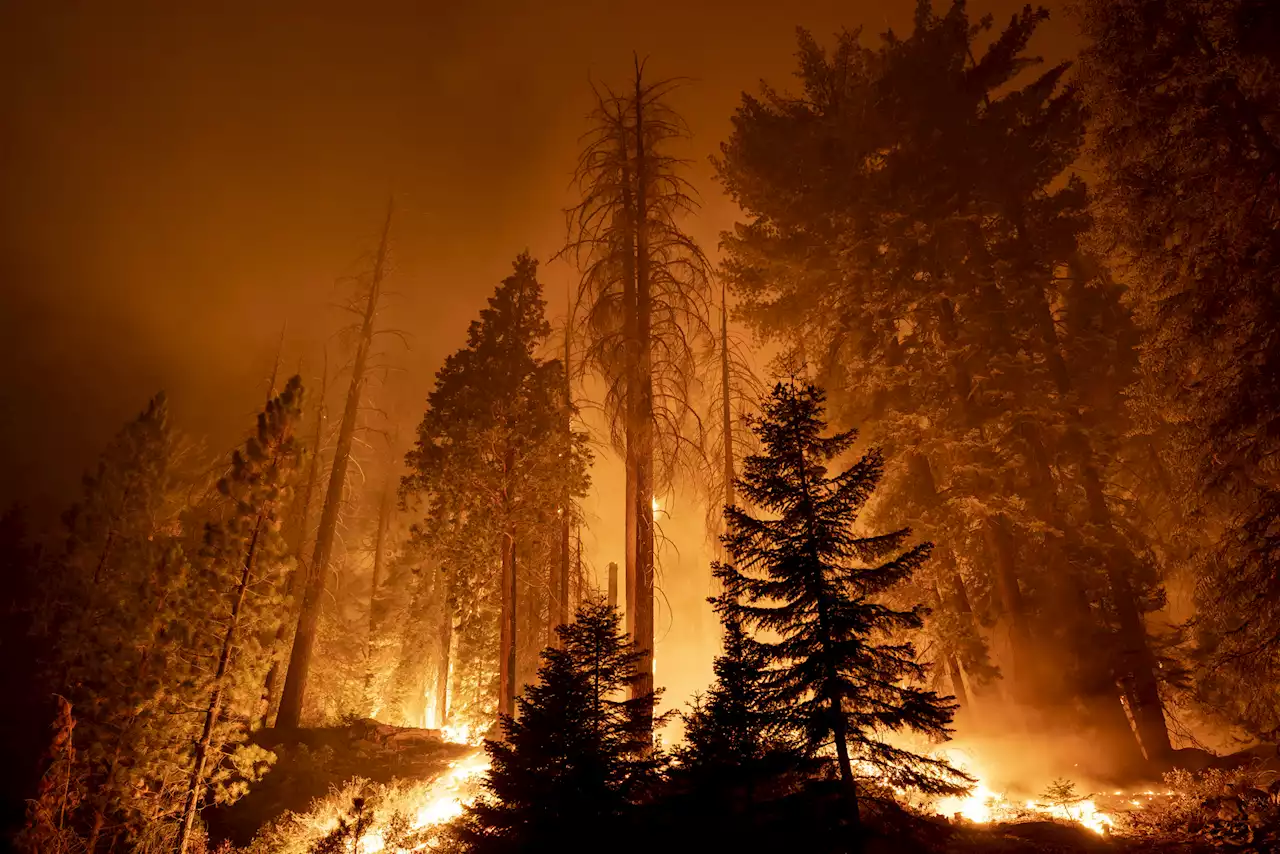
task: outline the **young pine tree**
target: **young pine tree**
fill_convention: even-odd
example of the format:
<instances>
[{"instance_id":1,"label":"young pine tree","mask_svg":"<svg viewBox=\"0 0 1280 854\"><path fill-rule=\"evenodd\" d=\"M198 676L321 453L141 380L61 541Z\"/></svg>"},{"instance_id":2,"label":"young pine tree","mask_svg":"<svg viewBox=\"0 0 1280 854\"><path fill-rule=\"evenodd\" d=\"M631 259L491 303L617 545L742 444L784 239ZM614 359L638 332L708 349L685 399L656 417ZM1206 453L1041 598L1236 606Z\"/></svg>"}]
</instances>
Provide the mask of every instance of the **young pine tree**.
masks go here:
<instances>
[{"instance_id":1,"label":"young pine tree","mask_svg":"<svg viewBox=\"0 0 1280 854\"><path fill-rule=\"evenodd\" d=\"M486 796L469 809L457 833L464 849L475 853L555 850L565 852L596 850L604 838L615 838L634 801L652 779L662 759L648 750L655 693L618 700L639 677L640 651L621 634L617 610L600 602L586 602L578 611L574 623L558 628L560 646L544 649L538 681L519 700L519 718L503 717L506 741L489 741L486 747L492 762Z\"/></svg>"},{"instance_id":2,"label":"young pine tree","mask_svg":"<svg viewBox=\"0 0 1280 854\"><path fill-rule=\"evenodd\" d=\"M679 763L677 777L696 793L718 800L743 798L748 811L768 782L808 766L803 754L801 741L787 724L787 717L770 683L768 650L749 636L736 616L725 616L723 637L724 651L714 662L715 682L684 716L685 742L677 752ZM720 611L730 609L734 604L724 596L711 600Z\"/></svg>"},{"instance_id":3,"label":"young pine tree","mask_svg":"<svg viewBox=\"0 0 1280 854\"><path fill-rule=\"evenodd\" d=\"M727 620L764 633L769 639L756 641L767 668L769 686L802 736L807 755L816 755L833 742L853 825L859 822L857 777L873 775L892 785L936 793L964 791L965 777L944 763L887 743L884 734L909 730L939 740L947 738L954 707L949 699L918 687L926 675L910 642L894 642L893 633L921 628L923 606L898 611L881 601L884 593L907 579L927 558L932 545L924 543L902 551L911 531L905 529L877 536L860 537L853 531L858 515L878 485L884 463L875 449L842 473L828 476L828 465L854 445L854 430L825 437L824 394L816 385L780 381L762 405L762 417L750 419L764 451L746 459L739 487L745 498L768 515L752 516L736 506L726 509L728 561L714 565L727 597L721 610Z\"/></svg>"}]
</instances>

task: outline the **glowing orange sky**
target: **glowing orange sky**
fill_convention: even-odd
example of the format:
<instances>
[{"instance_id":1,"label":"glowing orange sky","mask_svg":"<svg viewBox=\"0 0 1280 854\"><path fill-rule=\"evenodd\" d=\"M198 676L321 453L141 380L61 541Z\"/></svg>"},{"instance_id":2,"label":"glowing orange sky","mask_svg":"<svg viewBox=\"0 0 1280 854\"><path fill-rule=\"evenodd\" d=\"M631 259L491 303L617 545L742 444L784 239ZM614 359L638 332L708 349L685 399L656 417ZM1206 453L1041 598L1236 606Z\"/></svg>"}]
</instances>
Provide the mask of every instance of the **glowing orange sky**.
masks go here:
<instances>
[{"instance_id":1,"label":"glowing orange sky","mask_svg":"<svg viewBox=\"0 0 1280 854\"><path fill-rule=\"evenodd\" d=\"M711 250L736 213L711 180L707 158L724 138L742 90L756 91L760 80L790 85L796 25L824 36L843 26L907 30L914 4L908 0L756 2L661 0L645 3L472 0L468 2L120 2L12 0L0 7L0 242L0 503L18 497L55 506L73 494L77 479L112 433L158 389L168 390L179 426L208 438L211 451L232 447L261 405L282 322L289 320L285 370L304 362L309 380L343 316L331 306L344 292L333 284L373 242L387 197L396 197L395 272L382 322L410 333L412 350L390 347L391 360L404 370L376 402L399 413L407 434L419 417L434 372L521 249L546 260L560 245L570 176L590 99L590 82L624 80L635 49L656 75L693 78L676 100L696 136L687 151L707 207L690 229ZM680 550L664 553L664 590L680 619L658 603L658 682L669 686L668 705L679 705L711 675L706 648L716 629L702 602L708 585L701 510L686 499L664 525ZM607 456L597 469L587 546L594 563L621 559L621 521L617 464ZM1071 26L1058 14L1035 46L1053 60L1071 49ZM543 276L553 317L562 315L569 268L547 264ZM1005 20L1022 4L1000 0L973 6Z\"/></svg>"}]
</instances>

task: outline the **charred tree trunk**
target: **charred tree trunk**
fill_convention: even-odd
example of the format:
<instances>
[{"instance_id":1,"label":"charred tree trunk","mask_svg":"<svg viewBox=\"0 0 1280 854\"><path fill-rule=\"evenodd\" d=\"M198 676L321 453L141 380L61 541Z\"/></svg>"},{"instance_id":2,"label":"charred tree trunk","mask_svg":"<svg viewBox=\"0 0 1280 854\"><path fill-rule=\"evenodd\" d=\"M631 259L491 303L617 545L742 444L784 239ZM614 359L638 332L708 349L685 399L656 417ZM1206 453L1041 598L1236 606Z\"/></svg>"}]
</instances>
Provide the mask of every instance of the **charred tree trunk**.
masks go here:
<instances>
[{"instance_id":1,"label":"charred tree trunk","mask_svg":"<svg viewBox=\"0 0 1280 854\"><path fill-rule=\"evenodd\" d=\"M849 821L856 833L861 826L859 799L856 780L852 770L851 759L847 743L847 722L840 697L830 698L829 703L833 726L833 733L842 787L845 795Z\"/></svg>"},{"instance_id":2,"label":"charred tree trunk","mask_svg":"<svg viewBox=\"0 0 1280 854\"><path fill-rule=\"evenodd\" d=\"M574 597L575 609L580 606L584 599L585 575L585 570L582 558L582 548L581 527L579 526L577 530L576 545L576 553L574 582L575 588Z\"/></svg>"},{"instance_id":3,"label":"charred tree trunk","mask_svg":"<svg viewBox=\"0 0 1280 854\"><path fill-rule=\"evenodd\" d=\"M639 436L637 430L639 411L638 345L636 235L638 224L632 190L633 177L631 168L624 166L622 175L624 228L623 275L625 418L625 485L624 626L628 637L636 638L636 597L638 586L637 566L638 518L636 514L639 470ZM621 134L623 161L627 163L625 134Z\"/></svg>"},{"instance_id":4,"label":"charred tree trunk","mask_svg":"<svg viewBox=\"0 0 1280 854\"><path fill-rule=\"evenodd\" d=\"M560 519L560 549L558 565L553 564L549 588L548 619L548 644L555 644L558 638L557 629L569 623L569 578L571 570L571 531L572 503L567 491L562 500ZM570 454L573 448L572 421L573 410L570 367L572 318L566 321L564 348L565 392L564 408L565 454Z\"/></svg>"},{"instance_id":5,"label":"charred tree trunk","mask_svg":"<svg viewBox=\"0 0 1280 854\"><path fill-rule=\"evenodd\" d=\"M1031 636L1025 603L1018 581L1016 545L1006 517L998 516L988 522L985 531L988 547L996 565L997 588L1006 618L1009 622L1014 666L1014 692L1025 697L1031 679L1034 673L1033 664L1029 657Z\"/></svg>"},{"instance_id":6,"label":"charred tree trunk","mask_svg":"<svg viewBox=\"0 0 1280 854\"><path fill-rule=\"evenodd\" d=\"M367 362L372 343L375 317L385 270L392 211L389 205L377 253L345 407L336 445L333 463L320 521L310 573L298 621L277 719L277 726L293 730L300 725L309 674L345 482L364 385Z\"/></svg>"},{"instance_id":7,"label":"charred tree trunk","mask_svg":"<svg viewBox=\"0 0 1280 854\"><path fill-rule=\"evenodd\" d=\"M375 537L373 570L372 571L365 655L366 659L366 669L364 681L365 701L372 717L372 710L376 704L372 695L375 675L374 649L378 628L378 603L379 587L384 578L385 555L387 531L392 513L392 498L394 494L390 476L385 482L380 503L378 523Z\"/></svg>"},{"instance_id":8,"label":"charred tree trunk","mask_svg":"<svg viewBox=\"0 0 1280 854\"><path fill-rule=\"evenodd\" d=\"M175 844L175 854L186 854L205 782L206 769L212 744L213 734L221 713L225 678L231 661L239 619L251 578L253 563L263 520L261 514L257 519L243 563L243 567L228 625L224 635L200 739L197 743L194 763L187 788L182 815Z\"/></svg>"},{"instance_id":9,"label":"charred tree trunk","mask_svg":"<svg viewBox=\"0 0 1280 854\"><path fill-rule=\"evenodd\" d=\"M1079 408L1074 402L1073 382L1062 351L1048 298L1043 288L1038 288L1035 299L1035 322L1040 333L1049 367L1059 393L1068 404L1069 427L1089 510L1089 521L1099 533L1107 551L1101 556L1119 628L1123 666L1132 680L1135 707L1131 709L1139 739L1149 761L1163 764L1172 753L1156 672L1157 665L1131 583L1131 554L1119 536L1106 497L1091 440L1085 428ZM1020 236L1025 235L1021 211L1015 206L1014 217ZM1072 260L1077 275L1081 275L1082 260L1078 257Z\"/></svg>"},{"instance_id":10,"label":"charred tree trunk","mask_svg":"<svg viewBox=\"0 0 1280 854\"><path fill-rule=\"evenodd\" d=\"M438 571L440 579L443 583L442 596L442 613L438 634L439 654L437 662L435 708L435 720L438 728L444 728L448 722L448 712L449 680L453 626L455 605L453 597L452 578L442 566Z\"/></svg>"},{"instance_id":11,"label":"charred tree trunk","mask_svg":"<svg viewBox=\"0 0 1280 854\"><path fill-rule=\"evenodd\" d=\"M500 593L499 686L499 698L498 709L500 714L513 716L515 709L516 669L517 590L516 567L516 532L511 521L513 510L509 484L512 477L515 463L514 450L509 444L504 457L507 484L503 487L502 506L504 517L508 520L501 547L502 571Z\"/></svg>"},{"instance_id":12,"label":"charred tree trunk","mask_svg":"<svg viewBox=\"0 0 1280 854\"><path fill-rule=\"evenodd\" d=\"M724 502L726 507L736 504L735 483L736 474L731 397L729 347L727 327L728 316L726 286L722 281L722 304L720 337L723 450Z\"/></svg>"},{"instance_id":13,"label":"charred tree trunk","mask_svg":"<svg viewBox=\"0 0 1280 854\"><path fill-rule=\"evenodd\" d=\"M652 499L654 492L653 406L650 271L647 196L650 169L645 148L645 119L639 65L637 61L635 85L635 138L636 340L636 374L637 382L634 426L636 442L635 478L636 550L635 640L639 657L637 664L638 679L631 686L633 698L649 695L654 689L654 575L655 565ZM648 710L642 725L652 730L652 710Z\"/></svg>"},{"instance_id":14,"label":"charred tree trunk","mask_svg":"<svg viewBox=\"0 0 1280 854\"><path fill-rule=\"evenodd\" d=\"M502 621L498 642L498 712L510 716L516 713L516 596L518 592L516 581L516 532L509 529L502 539L502 607L499 614Z\"/></svg>"},{"instance_id":15,"label":"charred tree trunk","mask_svg":"<svg viewBox=\"0 0 1280 854\"><path fill-rule=\"evenodd\" d=\"M961 666L954 647L943 648L942 658L945 669L953 688L953 694L960 712L969 707L969 702L962 675ZM932 588L932 600L931 607L937 610L942 610L946 605L946 601L937 583L935 581Z\"/></svg>"}]
</instances>

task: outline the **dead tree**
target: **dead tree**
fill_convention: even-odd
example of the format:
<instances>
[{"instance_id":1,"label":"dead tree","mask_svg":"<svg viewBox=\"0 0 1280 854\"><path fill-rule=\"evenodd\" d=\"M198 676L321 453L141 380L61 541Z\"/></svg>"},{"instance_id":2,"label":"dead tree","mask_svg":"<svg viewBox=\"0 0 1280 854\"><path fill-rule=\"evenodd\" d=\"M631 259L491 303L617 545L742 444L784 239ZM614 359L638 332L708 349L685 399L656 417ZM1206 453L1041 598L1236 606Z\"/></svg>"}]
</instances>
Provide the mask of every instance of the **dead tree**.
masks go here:
<instances>
[{"instance_id":1,"label":"dead tree","mask_svg":"<svg viewBox=\"0 0 1280 854\"><path fill-rule=\"evenodd\" d=\"M599 92L576 175L584 200L569 212L569 241L564 253L573 255L582 273L576 302L581 315L576 329L583 346L579 369L599 375L607 384L603 406L610 423L613 443L626 462L625 625L641 651L640 679L632 686L638 697L652 690L654 633L655 549L652 503L657 494L669 488L682 462L702 460L701 421L691 404L698 350L712 338L708 321L709 265L697 244L680 229L679 219L696 207L689 185L679 175L684 163L667 151L672 141L688 134L683 121L666 101L676 81L645 82L642 63L636 60L634 78L626 93Z\"/></svg>"},{"instance_id":2,"label":"dead tree","mask_svg":"<svg viewBox=\"0 0 1280 854\"><path fill-rule=\"evenodd\" d=\"M351 380L336 443L334 456L311 564L296 629L276 723L277 727L297 728L300 724L321 610L355 431L363 394L369 355L373 340L376 314L386 269L392 209L389 204L376 256L357 344Z\"/></svg>"}]
</instances>

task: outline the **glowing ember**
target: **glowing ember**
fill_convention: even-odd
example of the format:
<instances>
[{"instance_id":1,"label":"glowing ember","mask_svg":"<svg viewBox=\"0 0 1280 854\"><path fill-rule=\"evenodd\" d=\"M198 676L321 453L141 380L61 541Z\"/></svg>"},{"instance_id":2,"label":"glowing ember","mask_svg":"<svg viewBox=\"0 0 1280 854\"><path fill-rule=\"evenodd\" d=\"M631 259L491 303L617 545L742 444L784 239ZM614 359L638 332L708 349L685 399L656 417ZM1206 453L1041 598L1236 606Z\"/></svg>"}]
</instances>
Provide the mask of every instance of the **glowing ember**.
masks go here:
<instances>
[{"instance_id":1,"label":"glowing ember","mask_svg":"<svg viewBox=\"0 0 1280 854\"><path fill-rule=\"evenodd\" d=\"M422 791L416 807L412 811L411 827L415 832L445 824L459 817L476 796L477 783L490 766L489 758L483 751L451 764L448 770ZM381 829L373 829L361 839L361 851L365 854L377 854L387 846ZM428 850L431 846L429 842L424 842L411 850Z\"/></svg>"},{"instance_id":2,"label":"glowing ember","mask_svg":"<svg viewBox=\"0 0 1280 854\"><path fill-rule=\"evenodd\" d=\"M1028 813L1076 823L1099 834L1106 834L1114 824L1109 814L1098 811L1093 800L1084 800L1070 805L1048 804L1032 800L1016 803L1008 800L1005 794L994 792L985 785L982 773L976 769L970 759L956 751L944 751L944 757L951 765L964 771L977 780L971 792L963 797L947 797L934 802L935 812L948 817L958 817L973 823L1010 822L1029 819Z\"/></svg>"},{"instance_id":3,"label":"glowing ember","mask_svg":"<svg viewBox=\"0 0 1280 854\"><path fill-rule=\"evenodd\" d=\"M445 726L441 729L445 742L477 746L483 743L484 737L480 729L467 721L466 723Z\"/></svg>"}]
</instances>

